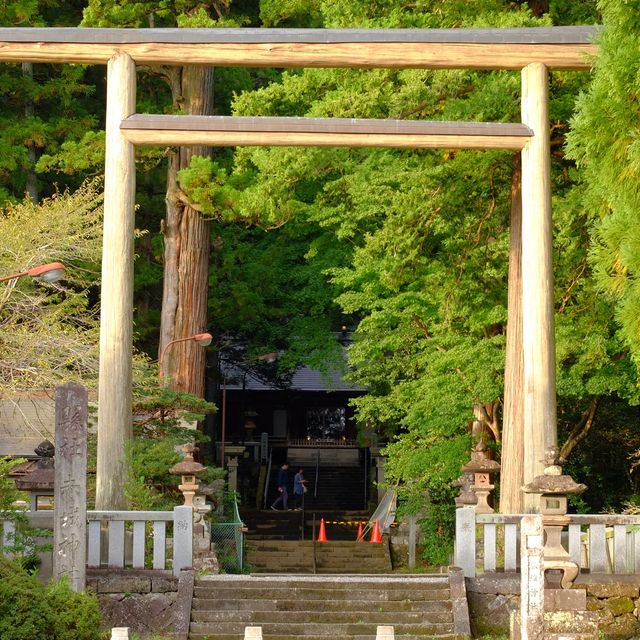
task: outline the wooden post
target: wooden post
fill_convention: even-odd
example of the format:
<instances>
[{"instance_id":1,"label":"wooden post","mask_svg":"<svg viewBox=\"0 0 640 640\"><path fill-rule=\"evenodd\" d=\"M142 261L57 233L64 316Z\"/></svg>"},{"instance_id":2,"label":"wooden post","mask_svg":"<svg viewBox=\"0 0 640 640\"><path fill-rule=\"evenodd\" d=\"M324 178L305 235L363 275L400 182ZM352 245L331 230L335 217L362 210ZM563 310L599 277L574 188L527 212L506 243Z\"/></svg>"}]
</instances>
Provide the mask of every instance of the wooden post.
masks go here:
<instances>
[{"instance_id":1,"label":"wooden post","mask_svg":"<svg viewBox=\"0 0 640 640\"><path fill-rule=\"evenodd\" d=\"M524 483L529 483L544 470L543 462L545 449L557 446L556 419L555 349L553 295L551 198L550 191L550 146L548 116L548 70L542 63L532 63L522 70L522 121L532 129L534 136L522 151L522 309L524 404L523 424L524 430ZM525 510L535 512L534 496L528 495L525 499Z\"/></svg>"},{"instance_id":2,"label":"wooden post","mask_svg":"<svg viewBox=\"0 0 640 640\"><path fill-rule=\"evenodd\" d=\"M133 311L133 257L135 174L134 147L120 134L120 122L135 112L136 83L135 64L129 55L118 52L109 61L107 71L107 102L106 125L104 223L102 267L99 388L96 504L97 510L120 510L125 508L124 486L127 476L125 458L125 444L131 435L132 408L131 389Z\"/></svg>"},{"instance_id":3,"label":"wooden post","mask_svg":"<svg viewBox=\"0 0 640 640\"><path fill-rule=\"evenodd\" d=\"M55 410L55 466L53 575L56 580L67 576L72 589L82 593L85 589L85 572L87 559L86 548L86 491L88 394L86 388L78 384L70 383L56 389Z\"/></svg>"}]
</instances>

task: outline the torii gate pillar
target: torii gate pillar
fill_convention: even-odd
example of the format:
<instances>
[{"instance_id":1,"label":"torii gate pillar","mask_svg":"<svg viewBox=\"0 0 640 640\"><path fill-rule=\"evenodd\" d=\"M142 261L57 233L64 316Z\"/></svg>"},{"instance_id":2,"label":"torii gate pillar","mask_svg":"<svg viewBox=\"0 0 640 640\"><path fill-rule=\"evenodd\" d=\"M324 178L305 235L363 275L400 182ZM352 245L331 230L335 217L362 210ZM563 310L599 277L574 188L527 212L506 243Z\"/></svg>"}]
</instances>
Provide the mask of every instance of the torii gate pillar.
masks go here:
<instances>
[{"instance_id":1,"label":"torii gate pillar","mask_svg":"<svg viewBox=\"0 0 640 640\"><path fill-rule=\"evenodd\" d=\"M127 478L124 459L125 443L131 435L132 423L132 403L131 390L132 368L134 225L135 187L135 170L134 145L127 141L119 130L121 121L135 112L136 90L136 69L134 60L125 52L118 52L109 60L107 68L107 95L105 155L104 208L100 341L96 510L124 510L124 484Z\"/></svg>"},{"instance_id":2,"label":"torii gate pillar","mask_svg":"<svg viewBox=\"0 0 640 640\"><path fill-rule=\"evenodd\" d=\"M522 321L524 372L524 484L531 482L535 476L543 474L544 449L557 446L555 355L552 255L552 228L550 174L550 141L548 111L548 69L543 63L532 63L522 69L522 122L533 130L534 135L522 152ZM530 497L525 495L525 511L531 512L537 510Z\"/></svg>"}]
</instances>

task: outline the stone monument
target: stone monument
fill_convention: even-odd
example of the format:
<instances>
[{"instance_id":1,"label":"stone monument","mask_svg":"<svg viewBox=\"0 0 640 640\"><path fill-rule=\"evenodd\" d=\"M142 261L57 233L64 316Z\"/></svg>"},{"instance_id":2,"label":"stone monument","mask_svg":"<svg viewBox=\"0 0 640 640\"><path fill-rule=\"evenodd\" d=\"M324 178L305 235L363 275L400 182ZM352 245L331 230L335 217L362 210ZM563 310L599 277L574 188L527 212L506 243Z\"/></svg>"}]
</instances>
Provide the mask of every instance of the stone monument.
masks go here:
<instances>
[{"instance_id":1,"label":"stone monument","mask_svg":"<svg viewBox=\"0 0 640 640\"><path fill-rule=\"evenodd\" d=\"M77 591L85 591L86 545L86 490L88 397L87 390L79 384L70 383L56 389L55 407L55 458L53 575L55 580L67 575L71 588Z\"/></svg>"}]
</instances>

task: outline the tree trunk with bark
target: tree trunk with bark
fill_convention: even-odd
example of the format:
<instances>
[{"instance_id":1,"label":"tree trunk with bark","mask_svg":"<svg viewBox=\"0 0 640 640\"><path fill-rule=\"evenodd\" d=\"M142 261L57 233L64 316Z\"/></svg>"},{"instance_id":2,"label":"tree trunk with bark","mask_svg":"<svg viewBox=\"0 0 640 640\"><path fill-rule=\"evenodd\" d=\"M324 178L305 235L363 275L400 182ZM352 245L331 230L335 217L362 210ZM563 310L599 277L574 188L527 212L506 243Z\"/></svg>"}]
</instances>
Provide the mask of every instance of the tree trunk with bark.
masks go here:
<instances>
[{"instance_id":1,"label":"tree trunk with bark","mask_svg":"<svg viewBox=\"0 0 640 640\"><path fill-rule=\"evenodd\" d=\"M524 451L523 416L524 407L523 384L522 309L522 282L521 265L522 243L521 162L519 154L514 154L514 168L512 176L511 197L510 242L508 284L508 312L505 375L500 491L500 513L521 513L524 507L521 487L524 482L523 456Z\"/></svg>"},{"instance_id":2,"label":"tree trunk with bark","mask_svg":"<svg viewBox=\"0 0 640 640\"><path fill-rule=\"evenodd\" d=\"M163 227L165 243L164 260L164 281L159 354L169 342L206 331L207 327L208 276L210 245L209 222L181 199L177 176L179 170L188 167L193 156L207 156L211 152L209 147L194 146L180 149L170 158L167 179L166 216ZM213 111L213 68L189 66L167 70L175 107L190 115L211 115ZM171 388L204 397L206 353L204 349L191 340L172 345L165 355L166 384Z\"/></svg>"}]
</instances>

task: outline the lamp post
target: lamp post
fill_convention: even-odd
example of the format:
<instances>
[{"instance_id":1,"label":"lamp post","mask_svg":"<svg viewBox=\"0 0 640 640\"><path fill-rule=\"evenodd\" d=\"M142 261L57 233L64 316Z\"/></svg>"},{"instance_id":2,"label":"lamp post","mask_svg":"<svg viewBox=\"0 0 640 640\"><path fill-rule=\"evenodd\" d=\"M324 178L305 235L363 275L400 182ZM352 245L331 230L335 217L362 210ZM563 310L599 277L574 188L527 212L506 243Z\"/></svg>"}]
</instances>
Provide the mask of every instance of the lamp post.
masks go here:
<instances>
[{"instance_id":1,"label":"lamp post","mask_svg":"<svg viewBox=\"0 0 640 640\"><path fill-rule=\"evenodd\" d=\"M8 281L22 277L27 276L47 282L54 282L62 278L64 274L65 267L60 261L37 266L22 272L15 273L7 276L0 277L0 282Z\"/></svg>"},{"instance_id":2,"label":"lamp post","mask_svg":"<svg viewBox=\"0 0 640 640\"><path fill-rule=\"evenodd\" d=\"M204 333L197 334L183 338L172 340L166 344L162 351L158 362L159 368L159 374L160 382L163 383L165 378L164 365L164 360L167 350L173 345L180 342L192 341L201 346L205 347L212 343L213 337L210 333L206 332Z\"/></svg>"}]
</instances>

